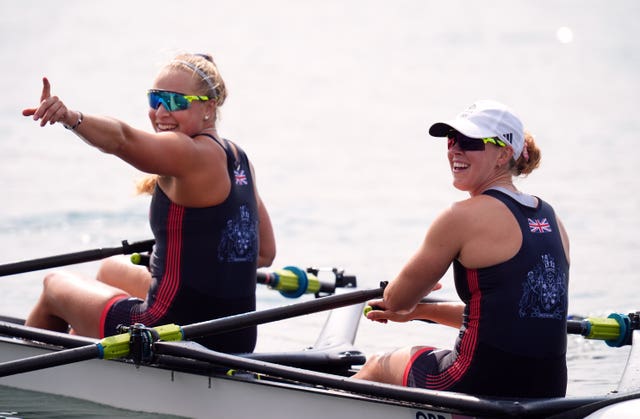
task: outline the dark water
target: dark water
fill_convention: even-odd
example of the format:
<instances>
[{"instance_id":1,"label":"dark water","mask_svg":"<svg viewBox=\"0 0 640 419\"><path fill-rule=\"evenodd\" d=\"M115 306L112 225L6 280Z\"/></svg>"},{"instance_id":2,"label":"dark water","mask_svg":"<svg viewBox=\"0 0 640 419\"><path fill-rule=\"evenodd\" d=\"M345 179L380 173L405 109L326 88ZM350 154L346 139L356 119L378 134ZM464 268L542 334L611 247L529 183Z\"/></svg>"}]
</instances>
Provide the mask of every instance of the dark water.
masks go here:
<instances>
[{"instance_id":1,"label":"dark water","mask_svg":"<svg viewBox=\"0 0 640 419\"><path fill-rule=\"evenodd\" d=\"M69 419L80 418L85 419L130 418L145 419L162 418L171 419L179 416L151 414L120 409L67 397L49 395L42 393L5 387L0 385L0 419L26 419L33 418L50 419L65 418Z\"/></svg>"}]
</instances>

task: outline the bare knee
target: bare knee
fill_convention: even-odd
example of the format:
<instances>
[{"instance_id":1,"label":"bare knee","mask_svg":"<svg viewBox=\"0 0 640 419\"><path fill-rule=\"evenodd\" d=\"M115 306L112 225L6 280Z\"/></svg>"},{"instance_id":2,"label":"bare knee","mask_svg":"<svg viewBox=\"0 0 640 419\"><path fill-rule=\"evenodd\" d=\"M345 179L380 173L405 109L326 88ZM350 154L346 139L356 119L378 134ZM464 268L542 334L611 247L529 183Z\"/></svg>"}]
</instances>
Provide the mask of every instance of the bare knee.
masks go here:
<instances>
[{"instance_id":1,"label":"bare knee","mask_svg":"<svg viewBox=\"0 0 640 419\"><path fill-rule=\"evenodd\" d=\"M358 373L352 377L355 378L385 383L389 384L402 385L405 365L408 360L406 354L407 350L403 348L392 352L371 355Z\"/></svg>"},{"instance_id":2,"label":"bare knee","mask_svg":"<svg viewBox=\"0 0 640 419\"><path fill-rule=\"evenodd\" d=\"M38 301L26 319L25 324L28 326L38 327L63 332L68 330L68 323L58 315L55 309L56 305L56 300L59 286L57 285L61 282L63 275L59 273L53 272L47 274L43 279L43 290Z\"/></svg>"},{"instance_id":3,"label":"bare knee","mask_svg":"<svg viewBox=\"0 0 640 419\"><path fill-rule=\"evenodd\" d=\"M69 275L62 272L55 272L47 273L43 279L43 289L39 303L43 309L53 315L59 315L59 308L65 305L73 287L73 280Z\"/></svg>"},{"instance_id":4,"label":"bare knee","mask_svg":"<svg viewBox=\"0 0 640 419\"><path fill-rule=\"evenodd\" d=\"M101 282L124 291L133 296L144 299L146 297L151 281L151 275L146 267L133 265L131 262L121 257L112 257L104 260L99 269L96 279Z\"/></svg>"},{"instance_id":5,"label":"bare knee","mask_svg":"<svg viewBox=\"0 0 640 419\"><path fill-rule=\"evenodd\" d=\"M80 335L97 337L99 333L100 316L107 301L123 292L89 278L85 278L63 271L46 274L43 280L43 291L38 302L28 317L27 325L66 332L70 324Z\"/></svg>"},{"instance_id":6,"label":"bare knee","mask_svg":"<svg viewBox=\"0 0 640 419\"><path fill-rule=\"evenodd\" d=\"M52 281L55 281L55 276L56 278L59 274L56 272L50 272L45 275L43 279L43 286L45 289L50 285Z\"/></svg>"},{"instance_id":7,"label":"bare knee","mask_svg":"<svg viewBox=\"0 0 640 419\"><path fill-rule=\"evenodd\" d=\"M43 279L43 295L49 298L55 294L62 280L63 280L64 274L55 271L53 272L47 273Z\"/></svg>"},{"instance_id":8,"label":"bare knee","mask_svg":"<svg viewBox=\"0 0 640 419\"><path fill-rule=\"evenodd\" d=\"M120 257L110 257L103 260L99 267L96 277L97 280L102 282L109 283L109 278L113 276L117 276L122 269L124 264Z\"/></svg>"},{"instance_id":9,"label":"bare knee","mask_svg":"<svg viewBox=\"0 0 640 419\"><path fill-rule=\"evenodd\" d=\"M381 361L384 355L380 354L373 354L368 357L366 362L357 373L352 377L355 378L372 381L381 381Z\"/></svg>"}]
</instances>

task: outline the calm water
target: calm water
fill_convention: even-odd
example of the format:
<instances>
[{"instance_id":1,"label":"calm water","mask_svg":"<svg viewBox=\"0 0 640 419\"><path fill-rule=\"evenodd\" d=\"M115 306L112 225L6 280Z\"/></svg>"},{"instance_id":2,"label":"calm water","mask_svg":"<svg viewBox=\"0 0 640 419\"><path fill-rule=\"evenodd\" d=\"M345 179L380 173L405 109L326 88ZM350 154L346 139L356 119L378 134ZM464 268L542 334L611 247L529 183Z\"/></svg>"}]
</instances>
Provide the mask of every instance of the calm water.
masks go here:
<instances>
[{"instance_id":1,"label":"calm water","mask_svg":"<svg viewBox=\"0 0 640 419\"><path fill-rule=\"evenodd\" d=\"M598 315L637 310L637 273L640 269L637 211L640 207L636 144L640 123L635 110L640 91L639 27L640 4L632 0L609 3L579 0L554 2L552 8L536 1L450 2L420 0L288 1L112 1L108 3L67 1L63 7L56 3L27 0L0 4L1 90L6 100L0 102L0 264L150 238L146 217L148 198L133 196L133 184L140 174L118 160L89 147L59 126L42 128L19 113L38 101L43 74L50 78L54 91L73 109L119 117L138 127L148 127L145 92L160 65L178 51L210 52L215 56L230 93L218 127L221 134L239 142L249 153L256 168L261 192L271 212L278 240L276 266L340 266L357 275L362 286L374 286L393 277L420 242L427 227L442 208L466 196L451 187L443 143L425 135L430 122L450 117L478 98L495 98L513 106L534 134L543 153L542 167L517 185L553 203L572 238L571 312ZM570 394L600 394L613 389L627 350L572 338L569 350ZM363 322L357 343L366 353L416 342L450 346L455 332L437 326L411 325L384 326ZM3 314L25 317L40 292L42 271L2 278L0 301ZM259 351L280 345L299 349L312 343L314 332L305 326L320 322L314 318L291 321L297 330L282 322L260 328ZM66 417L71 413L53 405L48 415L3 399L0 410L31 417ZM290 303L263 291L263 306ZM454 297L453 280L447 275L440 296ZM90 274L95 263L72 267ZM94 415L110 415L96 408Z\"/></svg>"}]
</instances>

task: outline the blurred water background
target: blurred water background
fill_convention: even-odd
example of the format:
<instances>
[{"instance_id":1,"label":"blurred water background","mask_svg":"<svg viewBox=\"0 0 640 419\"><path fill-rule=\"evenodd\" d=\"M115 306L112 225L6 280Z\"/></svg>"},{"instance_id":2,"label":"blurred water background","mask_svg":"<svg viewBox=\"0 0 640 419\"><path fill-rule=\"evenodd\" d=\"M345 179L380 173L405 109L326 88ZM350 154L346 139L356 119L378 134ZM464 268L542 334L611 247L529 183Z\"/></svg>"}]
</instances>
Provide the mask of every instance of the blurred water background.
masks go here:
<instances>
[{"instance_id":1,"label":"blurred water background","mask_svg":"<svg viewBox=\"0 0 640 419\"><path fill-rule=\"evenodd\" d=\"M142 175L119 160L90 147L60 126L41 128L20 111L39 102L42 75L50 78L52 89L70 108L120 118L137 127L149 128L145 93L160 66L178 52L208 52L214 56L230 93L221 113L218 132L242 145L254 163L261 193L270 211L277 235L278 253L274 266L339 266L358 276L359 286L372 287L392 278L420 243L429 224L443 208L467 195L452 188L444 143L426 135L431 122L451 117L478 98L494 98L515 108L543 151L542 167L516 185L551 202L571 235L570 312L597 316L637 310L640 235L637 227L640 181L636 175L640 60L640 3L630 0L611 2L572 0L554 2L494 0L489 2L413 0L233 1L81 1L49 2L25 0L0 4L0 89L5 99L0 104L0 264L120 244L121 240L137 241L151 237L147 221L148 198L133 195L135 181ZM569 351L569 395L604 394L614 388L628 351L571 336ZM456 331L422 324L384 325L362 322L356 344L366 353L417 343L451 346ZM312 343L321 318L310 317L260 326L259 350L300 349ZM3 314L25 317L41 291L42 271L1 278L0 299ZM37 409L38 402L10 405L19 396L2 389L0 411L11 417L71 417L70 408L48 404L48 413ZM273 292L260 289L261 308L292 303ZM439 297L456 298L452 278L447 273ZM95 262L69 267L92 275ZM95 407L94 416L117 414Z\"/></svg>"}]
</instances>

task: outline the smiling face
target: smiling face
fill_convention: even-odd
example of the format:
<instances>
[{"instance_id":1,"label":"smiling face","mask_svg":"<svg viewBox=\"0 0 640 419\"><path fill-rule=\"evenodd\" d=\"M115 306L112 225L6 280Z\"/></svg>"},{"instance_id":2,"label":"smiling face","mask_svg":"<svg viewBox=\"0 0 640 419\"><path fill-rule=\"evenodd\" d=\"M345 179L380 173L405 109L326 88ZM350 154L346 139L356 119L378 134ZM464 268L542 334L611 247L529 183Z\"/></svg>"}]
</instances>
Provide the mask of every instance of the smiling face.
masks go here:
<instances>
[{"instance_id":1,"label":"smiling face","mask_svg":"<svg viewBox=\"0 0 640 419\"><path fill-rule=\"evenodd\" d=\"M169 131L178 131L190 136L197 134L205 129L214 127L215 105L213 100L205 101L193 100L187 109L170 112L163 105L159 105L156 109L150 108L148 114L153 127L156 132ZM190 72L180 68L173 68L167 67L160 72L153 83L152 89L156 89L182 93L186 95L206 95L197 89L200 87Z\"/></svg>"},{"instance_id":2,"label":"smiling face","mask_svg":"<svg viewBox=\"0 0 640 419\"><path fill-rule=\"evenodd\" d=\"M457 189L468 192L473 196L481 193L488 188L506 180L511 181L511 175L508 170L508 163L512 152L509 147L499 147L493 144L486 144L485 150L471 150L467 151L462 149L456 142L448 150L448 158L453 177L453 184Z\"/></svg>"}]
</instances>

